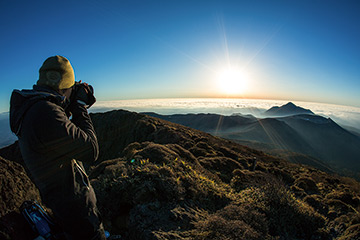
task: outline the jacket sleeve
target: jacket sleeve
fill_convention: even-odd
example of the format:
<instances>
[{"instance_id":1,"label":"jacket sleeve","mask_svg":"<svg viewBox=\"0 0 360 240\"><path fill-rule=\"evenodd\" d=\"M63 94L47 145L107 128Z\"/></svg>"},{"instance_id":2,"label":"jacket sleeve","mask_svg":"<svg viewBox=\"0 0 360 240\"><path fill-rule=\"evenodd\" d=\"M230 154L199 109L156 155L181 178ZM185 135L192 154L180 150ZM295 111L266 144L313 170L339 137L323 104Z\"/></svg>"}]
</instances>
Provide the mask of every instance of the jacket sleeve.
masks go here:
<instances>
[{"instance_id":1,"label":"jacket sleeve","mask_svg":"<svg viewBox=\"0 0 360 240\"><path fill-rule=\"evenodd\" d=\"M40 143L46 151L51 151L59 156L63 156L67 158L75 159L86 162L91 162L97 160L99 152L98 142L92 122L85 108L81 105L77 105L72 108L73 117L71 121L67 116L63 108L50 102L42 101L40 109L42 110L41 116L37 116L38 120L33 129Z\"/></svg>"}]
</instances>

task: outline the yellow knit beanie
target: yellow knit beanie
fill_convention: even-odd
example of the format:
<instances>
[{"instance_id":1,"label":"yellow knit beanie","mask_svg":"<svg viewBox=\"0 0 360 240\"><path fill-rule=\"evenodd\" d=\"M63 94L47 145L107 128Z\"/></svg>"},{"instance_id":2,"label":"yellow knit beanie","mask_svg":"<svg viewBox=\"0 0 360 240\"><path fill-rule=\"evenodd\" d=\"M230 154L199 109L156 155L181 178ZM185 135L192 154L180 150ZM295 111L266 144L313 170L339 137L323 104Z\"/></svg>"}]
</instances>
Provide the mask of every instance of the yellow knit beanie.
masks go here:
<instances>
[{"instance_id":1,"label":"yellow knit beanie","mask_svg":"<svg viewBox=\"0 0 360 240\"><path fill-rule=\"evenodd\" d=\"M70 88L75 84L75 80L74 71L68 59L64 57L58 55L56 56L52 56L45 60L43 64L39 70L39 79L36 84L39 85L48 86L56 90L60 90Z\"/></svg>"}]
</instances>

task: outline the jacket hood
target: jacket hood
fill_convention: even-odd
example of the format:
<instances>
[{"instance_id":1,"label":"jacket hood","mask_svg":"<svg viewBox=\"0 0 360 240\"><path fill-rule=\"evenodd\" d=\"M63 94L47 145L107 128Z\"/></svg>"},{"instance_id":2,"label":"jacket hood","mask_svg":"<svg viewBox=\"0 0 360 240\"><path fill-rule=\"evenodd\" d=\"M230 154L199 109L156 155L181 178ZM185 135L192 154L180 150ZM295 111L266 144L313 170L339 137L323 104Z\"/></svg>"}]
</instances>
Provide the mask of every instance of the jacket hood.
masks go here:
<instances>
[{"instance_id":1,"label":"jacket hood","mask_svg":"<svg viewBox=\"0 0 360 240\"><path fill-rule=\"evenodd\" d=\"M66 100L66 98L55 91L42 86L34 85L32 90L13 90L10 101L10 125L12 132L19 136L22 121L27 111L37 102L41 100L47 100L52 102L60 106L64 107Z\"/></svg>"}]
</instances>

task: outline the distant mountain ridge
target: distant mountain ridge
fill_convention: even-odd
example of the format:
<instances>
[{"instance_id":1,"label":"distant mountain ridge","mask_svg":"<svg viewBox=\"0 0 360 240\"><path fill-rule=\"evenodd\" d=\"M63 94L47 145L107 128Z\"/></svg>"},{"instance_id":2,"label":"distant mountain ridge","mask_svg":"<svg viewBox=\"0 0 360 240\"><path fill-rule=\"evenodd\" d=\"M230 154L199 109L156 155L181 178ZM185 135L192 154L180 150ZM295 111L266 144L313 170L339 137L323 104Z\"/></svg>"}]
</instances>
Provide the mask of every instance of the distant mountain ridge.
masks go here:
<instances>
[{"instance_id":1,"label":"distant mountain ridge","mask_svg":"<svg viewBox=\"0 0 360 240\"><path fill-rule=\"evenodd\" d=\"M303 114L309 114L313 115L314 114L311 110L302 108L302 107L297 106L291 102L288 103L279 107L277 106L275 106L266 111L264 114L268 116L287 116Z\"/></svg>"},{"instance_id":2,"label":"distant mountain ridge","mask_svg":"<svg viewBox=\"0 0 360 240\"><path fill-rule=\"evenodd\" d=\"M250 142L265 144L279 150L294 152L311 156L305 161L313 163L312 157L323 162L322 166L327 165L329 170L334 168L341 171L352 172L350 175L357 175L360 171L360 138L352 133L341 127L330 118L326 118L316 115L309 110L305 110L290 103L278 108L285 109L282 113L294 113L288 116L259 119L248 116L224 116L216 114L188 114L162 115L151 113L146 114L207 132L217 136L241 142L243 144L248 145L244 142L249 141L248 146L255 146ZM305 112L312 114L293 114L296 112ZM257 148L261 151L261 145ZM318 162L312 165L318 165Z\"/></svg>"}]
</instances>

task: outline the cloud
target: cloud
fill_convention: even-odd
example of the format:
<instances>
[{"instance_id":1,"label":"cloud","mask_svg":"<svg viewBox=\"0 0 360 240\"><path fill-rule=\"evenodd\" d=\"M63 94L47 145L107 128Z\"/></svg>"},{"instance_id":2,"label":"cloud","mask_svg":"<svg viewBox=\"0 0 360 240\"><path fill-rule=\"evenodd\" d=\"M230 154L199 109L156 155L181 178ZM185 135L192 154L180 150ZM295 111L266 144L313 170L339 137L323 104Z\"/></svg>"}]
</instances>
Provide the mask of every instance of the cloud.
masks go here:
<instances>
[{"instance_id":1,"label":"cloud","mask_svg":"<svg viewBox=\"0 0 360 240\"><path fill-rule=\"evenodd\" d=\"M94 112L103 112L115 109L123 109L138 112L155 112L160 114L197 113L214 113L226 115L230 115L236 113L247 114L251 114L257 117L262 117L263 112L274 106L280 106L287 103L289 101L277 100L263 100L241 99L190 99L155 99L133 100L104 101L100 101L96 103L91 111ZM304 108L312 110L316 114L329 118L329 117L339 124L354 127L360 130L360 108L345 106L319 103L301 102L294 101L294 104Z\"/></svg>"},{"instance_id":2,"label":"cloud","mask_svg":"<svg viewBox=\"0 0 360 240\"><path fill-rule=\"evenodd\" d=\"M215 113L227 115L230 115L234 113L252 112L258 110L262 111L272 106L272 103L259 100L246 100L224 99L191 99L187 98L185 99L156 99L134 100L105 101L96 102L91 112L101 112L105 110L120 109L124 109L139 112L147 112L151 111L163 114L188 113ZM275 101L273 104L280 103L287 103L283 101Z\"/></svg>"},{"instance_id":3,"label":"cloud","mask_svg":"<svg viewBox=\"0 0 360 240\"><path fill-rule=\"evenodd\" d=\"M265 100L231 99L145 99L143 100L129 100L107 101L98 101L90 110L92 113L109 111L117 109L123 109L136 112L155 112L161 114L175 114L198 113L215 113L225 115L231 115L235 113L247 114L251 114L257 117L262 117L263 112L274 106L280 106L287 103L287 101ZM312 110L316 114L329 118L329 117L339 124L345 126L349 126L360 130L360 108L345 106L318 103L300 102L293 102L298 106ZM0 113L0 128L2 135L0 138L0 148L11 143L16 140L16 136L11 133L8 120L8 113Z\"/></svg>"},{"instance_id":4,"label":"cloud","mask_svg":"<svg viewBox=\"0 0 360 240\"><path fill-rule=\"evenodd\" d=\"M336 122L341 125L350 126L355 128L360 129L360 108L348 106L336 105L327 104L307 103L303 103L308 107L306 108L310 108L313 112L317 114L325 117L329 117Z\"/></svg>"}]
</instances>

